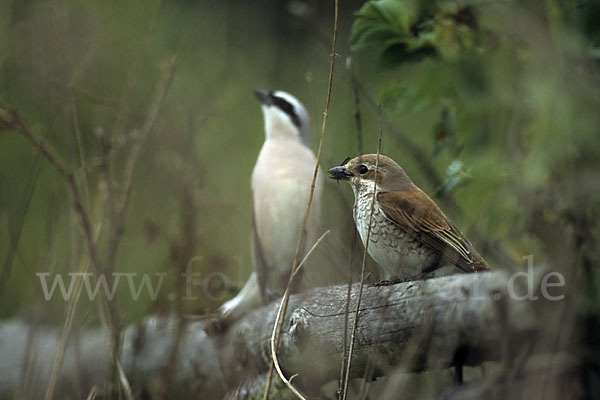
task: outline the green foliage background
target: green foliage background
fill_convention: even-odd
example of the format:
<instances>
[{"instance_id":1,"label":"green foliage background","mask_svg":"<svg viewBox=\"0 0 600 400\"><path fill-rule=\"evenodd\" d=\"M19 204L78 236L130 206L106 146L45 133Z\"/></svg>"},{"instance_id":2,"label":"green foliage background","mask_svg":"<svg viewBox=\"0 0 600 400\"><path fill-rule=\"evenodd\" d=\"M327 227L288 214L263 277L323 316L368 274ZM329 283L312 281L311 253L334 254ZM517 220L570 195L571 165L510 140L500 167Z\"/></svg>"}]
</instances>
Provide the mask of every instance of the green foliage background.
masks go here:
<instances>
[{"instance_id":1,"label":"green foliage background","mask_svg":"<svg viewBox=\"0 0 600 400\"><path fill-rule=\"evenodd\" d=\"M86 207L93 210L102 192L100 138L110 145L116 192L132 140L143 125L169 58L177 54L177 71L156 125L143 149L116 267L117 272L168 273L167 287L173 289L178 273L194 255L203 257L193 268L205 278L222 272L239 285L250 272L250 173L264 137L260 107L251 94L254 86L285 90L301 99L313 118L313 136L317 138L326 96L332 14L332 4L317 2L170 1L160 5L147 2L7 1L0 2L0 98L2 107L17 110L33 129L53 143L75 171L82 188L87 175ZM416 183L433 196L496 268L522 268L524 255L533 255L536 263L566 273L568 291L583 287L585 307L597 309L597 263L600 100L598 74L599 7L596 2L550 1L401 1L343 2L332 100L321 166L325 169L358 152L353 76L358 83L363 152L376 151L378 124L376 101L382 104L384 116L383 152L399 162ZM0 289L0 315L4 318L30 314L38 306L48 321L62 319L65 304L60 297L48 304L40 300L39 271L66 272L78 270L84 243L63 180L45 160L36 161L37 152L23 136L5 129L0 132L0 259L7 280ZM350 189L327 184L324 227L334 231L319 268L320 284L343 281L350 247ZM126 287L120 286L116 297L125 321L133 321L153 312L174 310L166 289L161 291L157 301L131 301ZM198 300L184 304L187 311L200 312L216 308L231 292L207 280L210 296L198 289ZM79 319L91 323L97 319L93 302L84 303ZM86 163L84 172L74 127L80 127ZM27 181L36 181L29 202L24 201ZM106 250L107 229L100 234L100 248ZM423 170L428 164L435 177Z\"/></svg>"}]
</instances>

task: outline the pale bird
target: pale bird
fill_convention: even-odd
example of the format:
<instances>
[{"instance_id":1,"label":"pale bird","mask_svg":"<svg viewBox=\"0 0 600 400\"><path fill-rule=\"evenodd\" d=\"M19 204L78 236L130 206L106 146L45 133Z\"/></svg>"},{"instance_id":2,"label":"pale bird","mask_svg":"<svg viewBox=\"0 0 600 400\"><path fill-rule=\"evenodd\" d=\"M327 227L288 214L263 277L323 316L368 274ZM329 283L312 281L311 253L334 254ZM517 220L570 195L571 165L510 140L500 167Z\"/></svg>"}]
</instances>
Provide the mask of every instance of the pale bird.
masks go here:
<instances>
[{"instance_id":1,"label":"pale bird","mask_svg":"<svg viewBox=\"0 0 600 400\"><path fill-rule=\"evenodd\" d=\"M305 108L294 96L282 91L273 92L262 89L257 89L254 93L262 104L265 129L265 141L258 156L252 175L251 181L253 201L252 208L252 242L255 271L238 296L225 303L220 309L223 315L243 313L243 308L256 305L256 297L259 292L265 304L282 295L287 285L301 230L316 163L316 157L310 147L310 118ZM317 238L320 214L320 208L323 180L319 171L317 178L303 246L299 255L299 262ZM300 276L296 276L295 282L299 282Z\"/></svg>"}]
</instances>

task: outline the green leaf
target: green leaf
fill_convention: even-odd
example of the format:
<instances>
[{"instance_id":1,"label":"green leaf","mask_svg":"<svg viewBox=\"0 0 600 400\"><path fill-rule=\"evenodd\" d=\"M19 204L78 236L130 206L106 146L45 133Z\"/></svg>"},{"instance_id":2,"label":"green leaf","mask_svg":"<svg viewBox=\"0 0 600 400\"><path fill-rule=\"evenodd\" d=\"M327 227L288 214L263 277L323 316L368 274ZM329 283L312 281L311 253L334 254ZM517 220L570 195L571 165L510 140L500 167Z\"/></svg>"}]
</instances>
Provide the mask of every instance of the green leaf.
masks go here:
<instances>
[{"instance_id":1,"label":"green leaf","mask_svg":"<svg viewBox=\"0 0 600 400\"><path fill-rule=\"evenodd\" d=\"M395 0L381 0L379 1L368 1L357 13L357 18L353 25L350 37L350 41L353 51L379 45L388 45L400 42L410 35L410 13L406 3Z\"/></svg>"},{"instance_id":2,"label":"green leaf","mask_svg":"<svg viewBox=\"0 0 600 400\"><path fill-rule=\"evenodd\" d=\"M401 43L390 46L384 50L379 60L379 69L388 69L396 67L403 63L410 62L416 62L420 61L424 58L437 55L437 52L435 48L427 45L411 49L409 45L405 43Z\"/></svg>"}]
</instances>

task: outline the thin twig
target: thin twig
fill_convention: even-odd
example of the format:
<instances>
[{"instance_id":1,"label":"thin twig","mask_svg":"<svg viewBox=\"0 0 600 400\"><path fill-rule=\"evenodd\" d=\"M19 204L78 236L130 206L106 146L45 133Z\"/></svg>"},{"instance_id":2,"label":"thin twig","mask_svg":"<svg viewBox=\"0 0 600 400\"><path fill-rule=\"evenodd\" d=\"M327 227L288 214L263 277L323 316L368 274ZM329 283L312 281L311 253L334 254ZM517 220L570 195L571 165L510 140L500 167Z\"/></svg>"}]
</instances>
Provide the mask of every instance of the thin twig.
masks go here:
<instances>
[{"instance_id":1,"label":"thin twig","mask_svg":"<svg viewBox=\"0 0 600 400\"><path fill-rule=\"evenodd\" d=\"M67 167L66 163L52 144L36 133L23 120L16 111L6 110L0 109L0 127L5 126L13 129L22 134L33 143L34 147L38 149L55 168L65 180L73 202L73 207L79 218L84 235L86 245L96 276L104 274L105 270L98 253L91 222L88 214L82 202L82 198L73 172ZM118 329L113 327L118 327L118 320L117 311L114 305L104 295L101 298L108 312L110 319L110 323L109 327L112 334L112 340L118 342ZM118 354L114 354L113 359L114 365L118 364Z\"/></svg>"},{"instance_id":2,"label":"thin twig","mask_svg":"<svg viewBox=\"0 0 600 400\"><path fill-rule=\"evenodd\" d=\"M363 255L361 273L361 278L355 313L350 345L343 390L342 399L346 400L347 396L349 375L350 371L358 324L360 305L363 291L365 276L366 264L373 217L375 206L377 187L377 179L374 179L374 185L372 199L370 207L370 211L369 220ZM382 131L381 114L381 106L379 106L379 132L377 150L375 171L375 175L377 178L378 171L380 150L381 150Z\"/></svg>"},{"instance_id":3,"label":"thin twig","mask_svg":"<svg viewBox=\"0 0 600 400\"><path fill-rule=\"evenodd\" d=\"M312 247L311 247L297 267L293 274L296 275L300 269L305 263L308 259L309 257L316 248L322 241L322 240L332 231L328 230L322 234Z\"/></svg>"},{"instance_id":4,"label":"thin twig","mask_svg":"<svg viewBox=\"0 0 600 400\"><path fill-rule=\"evenodd\" d=\"M350 310L349 309L351 296L352 280L352 270L354 263L354 258L357 241L357 230L353 229L352 241L349 265L350 267L350 277L348 283L348 288L346 296L346 304L344 318L344 333L342 346L343 350L343 356L340 371L340 377L338 391L339 399L342 396L345 379L345 371L348 360L347 343L348 326ZM355 117L357 140L357 154L361 155L363 151L362 119L360 109L360 96L356 79L353 70L353 64L351 61L350 65L351 79L355 103L354 117Z\"/></svg>"},{"instance_id":5,"label":"thin twig","mask_svg":"<svg viewBox=\"0 0 600 400\"><path fill-rule=\"evenodd\" d=\"M125 86L118 108L112 132L107 138L101 138L105 143L112 143L116 135L123 129L123 125L129 112L131 94L134 90L141 73L141 69L144 64L143 60L145 55L154 35L157 22L166 0L158 0L158 4L155 9L147 31L140 46ZM112 243L112 237L117 236L113 233L118 231L117 227L120 216L117 207L120 205L116 203L112 177L112 170L111 153L107 151L102 154L102 173L107 184L107 191L108 197L107 202L111 224L111 238L108 258L114 260L115 255L110 254L116 253L116 249L119 239L116 239L116 243ZM124 178L123 182L127 181ZM109 267L111 263L109 260Z\"/></svg>"},{"instance_id":6,"label":"thin twig","mask_svg":"<svg viewBox=\"0 0 600 400\"><path fill-rule=\"evenodd\" d=\"M132 146L131 152L125 168L123 190L122 198L116 210L115 217L111 219L111 224L109 244L106 265L106 269L107 279L110 279L115 264L117 251L124 229L125 221L132 189L133 177L142 148L146 141L156 122L160 110L173 79L177 63L177 56L173 56L169 61L165 75L150 109L149 115L144 124L141 131ZM112 349L113 359L112 361L115 384L117 381L124 382L123 377L119 370L120 329L118 328L119 322L116 309L111 302L107 302L106 307L112 328Z\"/></svg>"},{"instance_id":7,"label":"thin twig","mask_svg":"<svg viewBox=\"0 0 600 400\"><path fill-rule=\"evenodd\" d=\"M288 381L283 373L279 364L275 346L276 336L278 332L277 328L280 327L280 322L283 318L283 300L279 307L273 329L270 342L271 342L271 356L272 364L276 369L280 378L289 389L300 399L306 399L291 383L292 379L296 377L298 374L293 375ZM292 278L294 277L312 253L330 231L328 229L314 244L307 253L296 269L292 274ZM284 293L284 297L289 295L290 285L288 285Z\"/></svg>"},{"instance_id":8,"label":"thin twig","mask_svg":"<svg viewBox=\"0 0 600 400\"><path fill-rule=\"evenodd\" d=\"M51 400L53 397L58 375L62 366L67 345L70 335L75 315L84 283L84 277L82 274L75 283L74 294L70 299L67 308L65 320L51 369L49 381L45 395L45 400ZM104 207L105 200L101 190L94 214L96 214L94 220L97 221L95 225L94 236L94 242L97 242L100 233L102 229L102 223L103 219L101 214ZM80 264L82 266L79 272L85 274L89 268L90 260L85 258L89 255L82 252Z\"/></svg>"},{"instance_id":9,"label":"thin twig","mask_svg":"<svg viewBox=\"0 0 600 400\"><path fill-rule=\"evenodd\" d=\"M94 385L91 389L86 399L87 400L95 400L98 393L99 393L99 389L97 385Z\"/></svg>"},{"instance_id":10,"label":"thin twig","mask_svg":"<svg viewBox=\"0 0 600 400\"><path fill-rule=\"evenodd\" d=\"M23 226L40 168L42 156L41 152L37 152L34 159L30 165L25 183L25 188L19 203L20 206L18 211L15 215L11 229L11 245L4 259L0 273L0 295L6 292L3 289L10 275L14 258L18 247ZM46 139L50 138L59 115L65 106L63 102L48 120L45 125L47 127L45 133ZM10 118L10 111L0 108L0 129L12 128L2 121L4 117Z\"/></svg>"},{"instance_id":11,"label":"thin twig","mask_svg":"<svg viewBox=\"0 0 600 400\"><path fill-rule=\"evenodd\" d=\"M286 379L283 373L279 364L278 359L276 352L276 342L275 337L280 338L280 330L277 330L281 323L279 322L283 320L282 316L283 312L284 302L282 301L279 306L271 337L271 367L269 372L265 394L265 397L268 398L268 394L270 390L270 387L272 379L272 368L275 368L279 376L284 383L299 399L306 400L306 398L291 384L290 380ZM284 292L284 297L289 296L289 285Z\"/></svg>"},{"instance_id":12,"label":"thin twig","mask_svg":"<svg viewBox=\"0 0 600 400\"><path fill-rule=\"evenodd\" d=\"M344 324L342 346L343 356L340 371L340 377L338 389L338 396L341 400L345 379L345 372L348 359L348 354L347 349L348 343L348 331L351 295L353 281L352 280L352 270L354 263L354 257L356 249L357 237L357 230L354 228L351 249L349 267L350 265L350 274L347 288L345 309L344 312Z\"/></svg>"},{"instance_id":13,"label":"thin twig","mask_svg":"<svg viewBox=\"0 0 600 400\"><path fill-rule=\"evenodd\" d=\"M38 338L39 331L38 331L44 309L44 299L42 293L38 292L35 300L35 304L32 308L33 312L27 336L27 340L24 351L24 355L22 359L21 376L21 381L14 399L27 399L32 397L37 355L35 354L34 347ZM55 249L55 229L57 216L54 192L49 195L49 201L45 231L45 243L43 253L39 265L40 272L51 272L57 264L54 263L52 254ZM35 157L38 162L40 157Z\"/></svg>"},{"instance_id":14,"label":"thin twig","mask_svg":"<svg viewBox=\"0 0 600 400\"><path fill-rule=\"evenodd\" d=\"M356 126L357 140L357 145L358 155L363 154L363 146L362 123L362 119L360 109L360 97L358 83L353 71L353 63L351 63L351 81L353 90L355 105L355 109L354 114Z\"/></svg>"},{"instance_id":15,"label":"thin twig","mask_svg":"<svg viewBox=\"0 0 600 400\"><path fill-rule=\"evenodd\" d=\"M155 31L158 18L164 6L165 0L159 0L144 38L138 52L135 57L135 60L124 90L118 109L117 115L115 120L115 124L112 130L112 139L121 130L126 116L128 115L129 111L130 96L135 88L138 79L141 75L141 70L144 63L144 56L150 44Z\"/></svg>"},{"instance_id":16,"label":"thin twig","mask_svg":"<svg viewBox=\"0 0 600 400\"><path fill-rule=\"evenodd\" d=\"M73 202L73 207L79 218L88 250L96 273L99 274L104 270L94 243L91 224L87 213L83 205L80 193L74 175L67 166L64 160L57 151L55 147L45 139L33 131L30 127L15 110L0 109L0 128L6 127L14 130L26 137L43 155L65 180Z\"/></svg>"},{"instance_id":17,"label":"thin twig","mask_svg":"<svg viewBox=\"0 0 600 400\"><path fill-rule=\"evenodd\" d=\"M138 138L134 141L128 161L125 169L122 199L119 204L116 213L116 217L111 228L112 232L109 247L107 266L110 270L114 265L117 250L124 228L125 219L128 207L132 189L133 177L142 148L149 134L152 130L156 122L160 110L173 79L177 63L177 56L173 56L169 61L165 75L150 110L149 115L144 124Z\"/></svg>"},{"instance_id":18,"label":"thin twig","mask_svg":"<svg viewBox=\"0 0 600 400\"><path fill-rule=\"evenodd\" d=\"M283 323L289 300L289 288L297 268L299 255L304 238L318 173L324 139L326 125L331 98L336 53L336 49L338 26L338 0L334 0L334 24L329 75L327 96L322 125L321 132L315 166L303 223L295 254L290 277L287 288L282 299L282 315L278 324L275 324L276 338L271 344L272 348L272 353L276 354L277 349L280 340ZM264 400L268 400L272 379L274 364L273 358L270 364L264 396Z\"/></svg>"},{"instance_id":19,"label":"thin twig","mask_svg":"<svg viewBox=\"0 0 600 400\"><path fill-rule=\"evenodd\" d=\"M195 197L193 191L194 185L191 179L187 178L182 181L180 198L181 202L180 209L181 212L180 239L174 239L171 243L171 248L176 250L172 250L171 255L172 260L175 264L177 276L175 289L177 294L175 302L175 310L174 327L172 339L162 385L158 385L157 398L169 399L176 388L177 383L174 380L174 375L177 368L176 367L180 354L181 343L183 338L187 321L184 317L184 301L186 286L186 275L189 264L189 260L193 259L196 244L198 240L196 236L197 229L196 225L198 209L195 204Z\"/></svg>"},{"instance_id":20,"label":"thin twig","mask_svg":"<svg viewBox=\"0 0 600 400\"><path fill-rule=\"evenodd\" d=\"M18 209L13 216L10 239L10 246L4 259L0 273L0 293L6 293L4 287L9 278L14 258L17 251L23 226L27 212L29 208L40 168L41 160L41 154L37 153L28 170L24 185L24 189L20 199Z\"/></svg>"},{"instance_id":21,"label":"thin twig","mask_svg":"<svg viewBox=\"0 0 600 400\"><path fill-rule=\"evenodd\" d=\"M64 68L65 76L74 75L69 77L65 77L68 102L73 125L74 132L82 169L82 180L86 204L89 208L90 195L89 190L87 171L88 172L79 119L73 87L75 80L75 74L70 74L68 70L68 66L70 59L70 52L68 38L61 29L68 20L66 19L62 20L61 23L58 22L56 6L52 6L51 20L54 26L54 31L56 35L63 68ZM64 42L67 42L65 46Z\"/></svg>"},{"instance_id":22,"label":"thin twig","mask_svg":"<svg viewBox=\"0 0 600 400\"><path fill-rule=\"evenodd\" d=\"M70 101L70 106L73 123L75 134L76 141L78 148L82 170L82 181L86 200L86 204L89 206L90 197L88 181L88 169L86 159L85 151L83 145L82 136L75 98L72 88L68 94Z\"/></svg>"},{"instance_id":23,"label":"thin twig","mask_svg":"<svg viewBox=\"0 0 600 400\"><path fill-rule=\"evenodd\" d=\"M120 361L121 360L117 360L117 367L120 385L120 386L124 391L126 400L134 400L134 398L132 390L124 370Z\"/></svg>"}]
</instances>

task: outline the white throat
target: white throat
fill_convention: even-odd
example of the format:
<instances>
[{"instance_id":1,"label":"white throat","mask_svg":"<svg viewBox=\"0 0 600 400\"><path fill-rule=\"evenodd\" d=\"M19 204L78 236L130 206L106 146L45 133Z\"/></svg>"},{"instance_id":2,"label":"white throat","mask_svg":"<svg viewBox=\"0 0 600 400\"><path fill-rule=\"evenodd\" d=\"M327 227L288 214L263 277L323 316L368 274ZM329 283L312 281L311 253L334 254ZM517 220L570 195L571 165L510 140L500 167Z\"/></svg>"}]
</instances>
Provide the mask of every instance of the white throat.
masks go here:
<instances>
[{"instance_id":1,"label":"white throat","mask_svg":"<svg viewBox=\"0 0 600 400\"><path fill-rule=\"evenodd\" d=\"M297 127L293 123L287 114L275 107L269 106L263 106L263 110L265 123L265 128L266 140L279 139L291 139L300 140L299 131Z\"/></svg>"},{"instance_id":2,"label":"white throat","mask_svg":"<svg viewBox=\"0 0 600 400\"><path fill-rule=\"evenodd\" d=\"M371 180L360 179L355 177L351 185L354 193L355 199L362 197L367 195L372 196L376 188L375 186L375 182ZM379 188L376 189L379 191Z\"/></svg>"}]
</instances>

